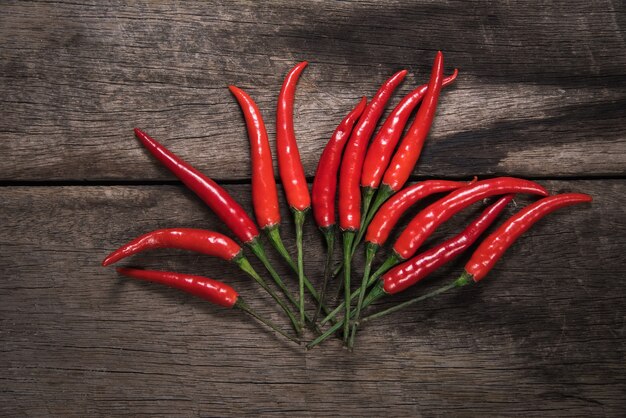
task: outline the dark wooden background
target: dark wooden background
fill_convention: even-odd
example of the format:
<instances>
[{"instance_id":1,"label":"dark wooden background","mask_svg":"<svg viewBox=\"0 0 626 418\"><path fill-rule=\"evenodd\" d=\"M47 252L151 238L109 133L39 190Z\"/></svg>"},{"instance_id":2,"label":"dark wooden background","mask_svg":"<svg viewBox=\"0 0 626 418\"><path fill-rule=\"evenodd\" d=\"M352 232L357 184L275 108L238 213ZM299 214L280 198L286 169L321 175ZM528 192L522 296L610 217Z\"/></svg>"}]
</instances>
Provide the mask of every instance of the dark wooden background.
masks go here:
<instances>
[{"instance_id":1,"label":"dark wooden background","mask_svg":"<svg viewBox=\"0 0 626 418\"><path fill-rule=\"evenodd\" d=\"M0 345L0 415L61 416L165 414L186 416L295 415L442 415L623 416L626 406L626 289L624 285L626 238L626 8L622 1L502 2L328 1L306 2L104 2L80 1L1 2L0 9ZM447 70L460 69L459 81L443 93L435 124L414 177L470 178L506 174L536 179L553 191L580 191L593 194L594 204L557 212L519 240L484 283L409 309L363 328L353 354L333 340L309 352L283 341L248 319L163 287L123 280L98 264L108 252L136 235L161 227L186 226L225 230L208 209L150 157L133 138L132 127L142 127L225 186L250 210L248 144L241 113L226 87L233 83L247 90L260 105L273 140L275 99L285 72L300 59L311 61L298 87L295 124L306 173L312 177L320 153L335 125L362 95L371 96L384 78L404 67L410 71L401 93L426 80L435 50L444 50ZM235 269L219 261L175 251L158 251L134 257L128 265L177 270L227 279L260 311L287 327L271 301ZM306 272L316 281L322 272L323 246L311 222L306 227ZM438 272L428 284L395 299L402 300L450 279L462 269L462 260ZM453 235L480 208L476 206L440 229L431 242ZM285 210L283 229L291 250L294 246L289 215ZM273 257L285 278L293 276Z\"/></svg>"}]
</instances>

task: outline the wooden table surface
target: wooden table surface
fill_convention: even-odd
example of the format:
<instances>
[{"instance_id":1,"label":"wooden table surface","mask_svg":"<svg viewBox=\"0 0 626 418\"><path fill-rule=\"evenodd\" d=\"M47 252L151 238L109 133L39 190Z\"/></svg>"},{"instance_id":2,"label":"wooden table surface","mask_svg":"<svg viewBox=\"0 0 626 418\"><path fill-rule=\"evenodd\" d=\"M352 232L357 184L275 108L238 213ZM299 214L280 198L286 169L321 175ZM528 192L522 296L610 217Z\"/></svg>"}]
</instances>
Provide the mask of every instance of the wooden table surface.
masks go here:
<instances>
[{"instance_id":1,"label":"wooden table surface","mask_svg":"<svg viewBox=\"0 0 626 418\"><path fill-rule=\"evenodd\" d=\"M0 6L0 325L0 416L97 416L153 414L191 416L300 415L623 416L626 409L626 256L626 7L621 1L503 2L350 1L290 2L105 2L71 1L2 2ZM118 278L113 269L98 265L107 253L138 234L162 227L198 227L227 232L213 214L135 141L131 128L142 127L224 186L251 211L248 142L241 112L226 87L233 83L247 90L261 106L273 146L275 100L284 75L298 60L310 60L296 96L295 127L307 176L313 176L319 154L337 123L362 95L371 96L385 78L402 67L410 72L394 101L426 79L436 50L444 50L447 72L459 67L459 80L443 92L435 123L413 178L469 179L473 176L517 175L537 180L552 192L579 191L594 195L594 203L561 211L540 222L515 244L484 282L364 326L352 354L334 339L310 351L282 340L250 319L163 287ZM203 256L164 249L133 257L126 265L177 270L227 279L255 308L287 328L275 305L233 267ZM310 221L305 228L306 273L318 284L325 255L320 236ZM454 277L464 266L461 260L437 272L428 283L377 305L379 309L421 293ZM452 235L481 208L476 206L442 226L430 243ZM284 210L283 231L291 251L295 250L290 214ZM279 271L295 290L295 278L274 255ZM517 209L531 200L521 197L515 200ZM363 260L355 261L356 278Z\"/></svg>"}]
</instances>

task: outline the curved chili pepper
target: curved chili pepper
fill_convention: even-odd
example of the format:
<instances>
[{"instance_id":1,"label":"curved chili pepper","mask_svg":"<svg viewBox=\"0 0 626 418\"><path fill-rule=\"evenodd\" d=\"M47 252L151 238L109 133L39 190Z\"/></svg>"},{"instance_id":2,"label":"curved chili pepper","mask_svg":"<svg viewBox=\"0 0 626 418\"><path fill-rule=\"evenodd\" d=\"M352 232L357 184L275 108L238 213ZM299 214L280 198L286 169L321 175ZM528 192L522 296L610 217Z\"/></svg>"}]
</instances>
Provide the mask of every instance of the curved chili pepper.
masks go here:
<instances>
[{"instance_id":1,"label":"curved chili pepper","mask_svg":"<svg viewBox=\"0 0 626 418\"><path fill-rule=\"evenodd\" d=\"M252 200L257 222L261 229L271 228L279 225L281 219L277 191L270 146L264 122L258 107L251 97L246 92L232 85L228 88L237 100L243 112L246 122L250 145L252 176Z\"/></svg>"},{"instance_id":2,"label":"curved chili pepper","mask_svg":"<svg viewBox=\"0 0 626 418\"><path fill-rule=\"evenodd\" d=\"M242 242L246 244L255 255L263 264L281 290L292 304L299 305L291 295L288 289L271 264L259 239L259 231L254 223L243 209L232 197L228 192L212 180L170 151L164 146L139 129L135 128L135 134L145 148L209 206L226 225Z\"/></svg>"},{"instance_id":3,"label":"curved chili pepper","mask_svg":"<svg viewBox=\"0 0 626 418\"><path fill-rule=\"evenodd\" d=\"M237 243L228 237L220 233L207 230L187 228L170 228L156 230L140 236L119 248L106 257L102 263L103 266L107 266L128 257L143 251L162 248L174 248L197 252L230 261L239 256L243 256L241 248Z\"/></svg>"},{"instance_id":4,"label":"curved chili pepper","mask_svg":"<svg viewBox=\"0 0 626 418\"><path fill-rule=\"evenodd\" d=\"M335 225L335 207L337 183L337 177L341 160L342 153L352 131L354 125L361 115L366 107L367 100L364 96L359 103L340 123L333 133L320 157L312 187L312 202L314 218L319 228L324 229Z\"/></svg>"},{"instance_id":5,"label":"curved chili pepper","mask_svg":"<svg viewBox=\"0 0 626 418\"><path fill-rule=\"evenodd\" d=\"M118 273L127 277L161 284L178 289L208 301L211 303L231 309L236 308L242 310L273 330L292 341L299 342L287 334L270 321L259 315L247 305L233 288L221 282L205 277L180 273L163 271L133 269L131 268L117 268Z\"/></svg>"},{"instance_id":6,"label":"curved chili pepper","mask_svg":"<svg viewBox=\"0 0 626 418\"><path fill-rule=\"evenodd\" d=\"M284 245L279 231L281 217L279 210L279 205L270 147L265 125L259 109L253 99L245 92L235 86L229 86L230 91L234 95L242 109L246 122L251 148L252 162L252 188L253 204L258 224L265 233L276 250L293 270L298 273L297 267ZM304 276L304 283L318 304L321 300L319 295L310 281Z\"/></svg>"},{"instance_id":7,"label":"curved chili pepper","mask_svg":"<svg viewBox=\"0 0 626 418\"><path fill-rule=\"evenodd\" d=\"M342 230L347 231L356 231L360 228L361 205L359 183L369 140L384 110L386 104L397 87L403 80L407 73L406 69L396 73L385 82L379 89L364 111L357 125L352 132L346 147L340 168L339 183L339 223Z\"/></svg>"},{"instance_id":8,"label":"curved chili pepper","mask_svg":"<svg viewBox=\"0 0 626 418\"><path fill-rule=\"evenodd\" d=\"M561 208L592 201L592 197L586 194L576 193L566 193L547 197L527 206L511 217L481 243L468 262L465 267L465 277L469 278L476 282L482 280L511 245L534 224L545 216Z\"/></svg>"},{"instance_id":9,"label":"curved chili pepper","mask_svg":"<svg viewBox=\"0 0 626 418\"><path fill-rule=\"evenodd\" d=\"M428 90L428 84L423 84L412 91L403 98L388 116L385 122L376 135L368 149L364 162L361 178L361 187L366 188L377 189L379 186L392 154L402 134L406 124L412 112L422 100ZM458 75L458 70L455 68L453 74L443 79L442 86L444 87L454 82Z\"/></svg>"},{"instance_id":10,"label":"curved chili pepper","mask_svg":"<svg viewBox=\"0 0 626 418\"><path fill-rule=\"evenodd\" d=\"M284 80L278 99L276 118L276 141L279 170L288 203L294 214L294 218L296 234L297 260L297 267L299 283L299 297L300 318L303 323L306 315L304 308L304 285L305 287L303 260L303 228L306 212L310 209L311 201L307 183L301 161L295 136L293 121L293 107L296 86L302 72L308 63L304 61L292 68Z\"/></svg>"},{"instance_id":11,"label":"curved chili pepper","mask_svg":"<svg viewBox=\"0 0 626 418\"><path fill-rule=\"evenodd\" d=\"M354 125L361 115L367 104L367 100L364 96L359 103L340 123L333 133L320 157L312 187L312 203L314 219L324 236L327 246L327 254L318 308L314 317L314 323L324 303L327 284L329 279L334 247L335 229L335 209L337 178L342 153L352 131Z\"/></svg>"},{"instance_id":12,"label":"curved chili pepper","mask_svg":"<svg viewBox=\"0 0 626 418\"><path fill-rule=\"evenodd\" d=\"M175 175L190 189L203 200L242 242L249 243L259 236L259 232L256 226L241 206L222 187L174 154L158 142L139 129L135 128L134 132L144 147Z\"/></svg>"},{"instance_id":13,"label":"curved chili pepper","mask_svg":"<svg viewBox=\"0 0 626 418\"><path fill-rule=\"evenodd\" d=\"M403 263L393 268L381 277L384 292L388 294L395 294L405 290L425 278L440 267L456 258L471 246L478 238L496 219L515 195L511 194L501 198L486 209L470 224L459 234L435 247L418 255Z\"/></svg>"},{"instance_id":14,"label":"curved chili pepper","mask_svg":"<svg viewBox=\"0 0 626 418\"><path fill-rule=\"evenodd\" d=\"M392 229L406 210L418 201L432 194L449 191L463 187L468 183L440 180L428 180L409 187L405 189L386 202L383 206L376 214L372 223L369 224L366 241L366 252L364 272L359 292L360 293L355 316L355 321L358 321L364 298L370 278L371 267L376 253L380 245L384 243L388 237ZM356 325L354 325L352 333L351 342L353 342L356 331Z\"/></svg>"},{"instance_id":15,"label":"curved chili pepper","mask_svg":"<svg viewBox=\"0 0 626 418\"><path fill-rule=\"evenodd\" d=\"M454 288L465 286L482 280L509 247L514 243L516 239L530 228L536 222L551 212L564 207L592 201L592 197L588 195L579 193L567 193L544 198L526 207L508 219L481 243L465 266L465 270L461 276L451 283L426 294L365 318L361 322L369 321L399 310L413 304L435 296Z\"/></svg>"},{"instance_id":16,"label":"curved chili pepper","mask_svg":"<svg viewBox=\"0 0 626 418\"><path fill-rule=\"evenodd\" d=\"M355 236L355 232L359 229L361 221L361 199L359 181L367 147L370 138L384 110L385 105L396 88L402 81L407 73L406 69L396 73L381 86L374 97L367 106L357 125L351 134L342 159L339 178L339 225L343 232L344 266L344 287L346 307L346 316L344 320L344 339L347 343L349 330L350 296L350 267L352 256L352 248Z\"/></svg>"},{"instance_id":17,"label":"curved chili pepper","mask_svg":"<svg viewBox=\"0 0 626 418\"><path fill-rule=\"evenodd\" d=\"M311 200L296 140L293 121L293 106L296 86L300 76L309 62L304 61L298 64L290 70L285 79L278 98L276 118L276 143L280 176L282 180L289 206L300 211L305 211L310 208Z\"/></svg>"},{"instance_id":18,"label":"curved chili pepper","mask_svg":"<svg viewBox=\"0 0 626 418\"><path fill-rule=\"evenodd\" d=\"M292 322L295 329L299 334L300 330L298 322L289 308L257 273L244 255L240 246L230 238L217 232L207 230L187 228L170 228L156 230L140 236L117 249L104 259L102 265L107 266L128 257L144 251L165 248L171 248L192 251L220 258L234 263L243 271L256 281L280 306Z\"/></svg>"},{"instance_id":19,"label":"curved chili pepper","mask_svg":"<svg viewBox=\"0 0 626 418\"><path fill-rule=\"evenodd\" d=\"M444 64L443 55L440 50L436 56L433 66L430 80L428 85L428 89L423 102L407 135L403 138L384 175L383 180L383 184L395 191L400 190L409 177L419 157L425 139L429 131L433 121L443 80L443 66Z\"/></svg>"}]
</instances>

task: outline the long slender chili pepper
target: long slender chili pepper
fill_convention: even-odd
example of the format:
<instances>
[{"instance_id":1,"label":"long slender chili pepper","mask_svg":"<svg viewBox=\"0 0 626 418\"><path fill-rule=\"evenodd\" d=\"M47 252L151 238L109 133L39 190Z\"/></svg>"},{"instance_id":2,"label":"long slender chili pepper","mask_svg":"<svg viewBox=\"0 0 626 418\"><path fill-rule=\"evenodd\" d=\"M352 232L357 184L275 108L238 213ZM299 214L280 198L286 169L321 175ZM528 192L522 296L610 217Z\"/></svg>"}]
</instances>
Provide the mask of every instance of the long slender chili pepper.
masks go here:
<instances>
[{"instance_id":1,"label":"long slender chili pepper","mask_svg":"<svg viewBox=\"0 0 626 418\"><path fill-rule=\"evenodd\" d=\"M434 118L440 93L443 83L443 55L440 50L435 58L427 90L422 103L408 132L403 138L386 170L382 180L382 184L378 190L370 211L371 213L375 213L382 203L390 196L401 189L408 179L418 159Z\"/></svg>"},{"instance_id":2,"label":"long slender chili pepper","mask_svg":"<svg viewBox=\"0 0 626 418\"><path fill-rule=\"evenodd\" d=\"M298 274L298 269L296 264L285 247L280 234L280 223L281 219L275 178L274 173L270 146L264 122L258 107L252 98L245 92L235 86L229 86L230 91L234 95L242 109L246 122L251 149L252 183L252 190L253 204L258 224L265 233L276 250L293 270ZM311 282L304 276L304 284L318 304L321 299ZM326 308L324 312L329 312Z\"/></svg>"},{"instance_id":3,"label":"long slender chili pepper","mask_svg":"<svg viewBox=\"0 0 626 418\"><path fill-rule=\"evenodd\" d=\"M145 148L158 160L175 175L191 190L203 200L241 241L248 246L255 255L261 261L272 277L275 282L291 303L299 306L284 283L268 260L263 246L258 238L259 234L257 227L240 205L236 202L228 192L212 180L170 151L164 146L139 129L135 128L135 134Z\"/></svg>"},{"instance_id":4,"label":"long slender chili pepper","mask_svg":"<svg viewBox=\"0 0 626 418\"><path fill-rule=\"evenodd\" d=\"M545 216L558 209L565 207L592 201L592 197L588 195L579 193L567 193L544 198L526 207L508 219L481 243L465 266L463 274L457 279L451 283L422 296L408 301L372 315L361 320L361 323L381 317L423 300L433 297L453 288L461 287L478 282L483 279L510 246L525 232L534 224Z\"/></svg>"},{"instance_id":5,"label":"long slender chili pepper","mask_svg":"<svg viewBox=\"0 0 626 418\"><path fill-rule=\"evenodd\" d=\"M367 100L364 96L359 103L340 123L333 133L320 157L312 187L312 198L313 216L325 239L327 246L327 254L318 308L314 317L314 323L317 318L324 301L329 278L333 254L336 227L335 212L335 207L337 183L337 177L342 153L354 126L366 107Z\"/></svg>"},{"instance_id":6,"label":"long slender chili pepper","mask_svg":"<svg viewBox=\"0 0 626 418\"><path fill-rule=\"evenodd\" d=\"M288 335L272 322L262 317L248 306L233 288L221 282L206 277L172 272L126 268L117 268L118 273L125 276L141 280L153 282L161 284L178 289L208 301L211 303L231 309L235 308L242 310L273 330L288 339L299 344L298 340Z\"/></svg>"},{"instance_id":7,"label":"long slender chili pepper","mask_svg":"<svg viewBox=\"0 0 626 418\"><path fill-rule=\"evenodd\" d=\"M379 281L376 276L371 276L367 285L371 287L376 281L376 286L371 290L363 302L363 308L389 293L397 293L418 282L443 265L456 257L472 245L481 234L492 224L514 195L507 195L490 206L477 218L460 233L454 237L396 267L386 274ZM311 343L311 347L318 344L333 333L332 328L315 340L315 344ZM355 328L359 323L355 321L349 347L354 345ZM385 286L396 281L396 286L389 285L389 292L385 291Z\"/></svg>"},{"instance_id":8,"label":"long slender chili pepper","mask_svg":"<svg viewBox=\"0 0 626 418\"><path fill-rule=\"evenodd\" d=\"M347 342L349 327L348 321L350 310L350 267L352 255L352 246L355 234L359 229L361 221L361 198L359 186L359 181L367 147L369 140L384 109L393 92L407 74L407 70L402 70L390 77L379 89L364 111L362 116L350 136L342 160L339 177L339 221L340 227L343 232L344 256L344 287L346 307L346 314L344 332L344 338Z\"/></svg>"},{"instance_id":9,"label":"long slender chili pepper","mask_svg":"<svg viewBox=\"0 0 626 418\"><path fill-rule=\"evenodd\" d=\"M364 111L357 125L352 132L346 147L340 168L339 183L339 191L340 195L339 206L340 228L345 231L349 230L356 231L360 228L361 208L361 199L359 183L369 140L384 110L386 104L397 87L403 80L407 73L406 69L396 73L385 82L379 89Z\"/></svg>"},{"instance_id":10,"label":"long slender chili pepper","mask_svg":"<svg viewBox=\"0 0 626 418\"><path fill-rule=\"evenodd\" d=\"M304 279L302 231L306 213L310 208L311 201L307 183L301 161L296 140L293 121L293 107L296 86L302 72L308 63L306 61L298 64L290 70L285 79L278 98L276 118L276 141L279 170L288 203L294 214L296 235L297 261L299 284L299 294L300 318L303 323L305 318L304 301Z\"/></svg>"},{"instance_id":11,"label":"long slender chili pepper","mask_svg":"<svg viewBox=\"0 0 626 418\"><path fill-rule=\"evenodd\" d=\"M384 244L388 238L392 230L405 212L413 205L422 199L436 193L441 193L460 188L468 185L468 183L442 180L428 180L411 185L404 189L385 202L367 228L366 243L366 255L363 280L368 284L372 263L378 248ZM345 308L343 303L336 308L320 322L323 326L328 320L336 315L341 310ZM356 290L352 295L352 299L359 297L359 303L362 303L362 299L364 292L362 290L363 282L361 288ZM372 280L375 280L378 276L372 274ZM476 182L473 179L469 184Z\"/></svg>"},{"instance_id":12,"label":"long slender chili pepper","mask_svg":"<svg viewBox=\"0 0 626 418\"><path fill-rule=\"evenodd\" d=\"M403 190L385 203L377 213L373 221L368 228L366 242L366 252L365 265L355 317L355 321L358 321L366 290L368 285L371 268L375 255L379 247L385 243L391 231L402 215L407 210L418 201L432 194L458 189L467 185L467 183L441 180L429 180L418 183ZM353 328L351 340L353 341L356 330L356 324Z\"/></svg>"},{"instance_id":13,"label":"long slender chili pepper","mask_svg":"<svg viewBox=\"0 0 626 418\"><path fill-rule=\"evenodd\" d=\"M187 228L171 228L155 230L140 236L117 249L104 259L102 265L107 266L140 252L163 248L172 248L196 252L233 262L243 271L256 281L279 305L290 319L296 332L300 332L299 323L289 308L268 285L264 279L255 271L245 256L241 247L234 241L228 237L215 231Z\"/></svg>"}]
</instances>

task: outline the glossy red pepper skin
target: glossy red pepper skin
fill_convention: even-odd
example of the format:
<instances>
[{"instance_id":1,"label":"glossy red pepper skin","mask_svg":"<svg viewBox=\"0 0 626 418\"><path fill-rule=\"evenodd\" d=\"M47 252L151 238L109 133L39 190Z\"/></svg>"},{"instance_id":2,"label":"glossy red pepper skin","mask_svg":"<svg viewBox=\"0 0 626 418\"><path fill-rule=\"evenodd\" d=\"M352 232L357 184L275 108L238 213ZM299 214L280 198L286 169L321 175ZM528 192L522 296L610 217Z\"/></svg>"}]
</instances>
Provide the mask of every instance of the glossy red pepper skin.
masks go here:
<instances>
[{"instance_id":1,"label":"glossy red pepper skin","mask_svg":"<svg viewBox=\"0 0 626 418\"><path fill-rule=\"evenodd\" d=\"M254 240L259 234L258 228L242 207L236 202L228 192L216 183L170 151L165 147L142 131L135 128L135 134L145 148L186 185L190 189L204 201L211 209L242 242L248 243Z\"/></svg>"},{"instance_id":2,"label":"glossy red pepper skin","mask_svg":"<svg viewBox=\"0 0 626 418\"><path fill-rule=\"evenodd\" d=\"M304 61L298 64L290 70L285 79L278 98L276 118L276 144L279 170L288 203L290 207L296 210L304 211L310 208L311 200L296 140L293 121L293 108L296 86L302 72L309 62Z\"/></svg>"},{"instance_id":3,"label":"glossy red pepper skin","mask_svg":"<svg viewBox=\"0 0 626 418\"><path fill-rule=\"evenodd\" d=\"M422 182L417 183L405 188L385 202L376 213L367 230L366 241L375 245L382 246L387 240L392 230L406 211L412 206L422 199L436 193L441 193L461 188L467 186L468 182L463 182L440 180L427 180Z\"/></svg>"},{"instance_id":4,"label":"glossy red pepper skin","mask_svg":"<svg viewBox=\"0 0 626 418\"><path fill-rule=\"evenodd\" d=\"M172 228L168 229L159 229L140 236L119 248L106 257L102 263L104 267L140 252L162 248L174 248L196 252L230 261L241 255L242 249L237 243L228 237L217 232L207 230L187 228Z\"/></svg>"},{"instance_id":5,"label":"glossy red pepper skin","mask_svg":"<svg viewBox=\"0 0 626 418\"><path fill-rule=\"evenodd\" d=\"M409 224L396 241L393 247L395 254L405 260L413 256L417 250L436 228L455 214L472 204L482 199L495 195L517 193L534 194L544 196L548 195L547 189L536 183L528 180L508 177L500 177L477 182L452 192L445 197L430 205L413 218Z\"/></svg>"},{"instance_id":6,"label":"glossy red pepper skin","mask_svg":"<svg viewBox=\"0 0 626 418\"><path fill-rule=\"evenodd\" d=\"M270 228L280 224L281 219L280 214L278 197L271 152L267 133L264 122L258 107L252 98L242 90L232 85L228 87L237 100L243 112L245 118L250 144L252 175L252 199L257 223L261 229Z\"/></svg>"},{"instance_id":7,"label":"glossy red pepper skin","mask_svg":"<svg viewBox=\"0 0 626 418\"><path fill-rule=\"evenodd\" d=\"M178 289L208 301L214 304L228 308L233 308L237 302L239 297L238 293L231 287L221 282L205 277L173 272L135 269L131 268L116 268L119 274L136 279L158 283L174 288Z\"/></svg>"},{"instance_id":8,"label":"glossy red pepper skin","mask_svg":"<svg viewBox=\"0 0 626 418\"><path fill-rule=\"evenodd\" d=\"M565 207L592 201L592 197L588 195L579 193L567 193L544 198L527 206L511 217L481 243L465 266L465 271L475 283L482 280L511 245L534 224L545 216L558 209Z\"/></svg>"},{"instance_id":9,"label":"glossy red pepper skin","mask_svg":"<svg viewBox=\"0 0 626 418\"><path fill-rule=\"evenodd\" d=\"M390 189L394 191L400 190L408 179L420 155L424 143L433 121L443 80L443 68L444 64L443 55L440 51L436 55L427 92L418 111L414 121L407 134L402 140L387 169L384 174L382 183Z\"/></svg>"},{"instance_id":10,"label":"glossy red pepper skin","mask_svg":"<svg viewBox=\"0 0 626 418\"><path fill-rule=\"evenodd\" d=\"M428 90L428 84L423 84L405 96L389 115L385 122L368 148L363 167L361 182L361 187L378 188L389 163L392 154L404 130L406 124L412 112L422 100ZM458 70L455 69L453 74L443 79L442 86L444 87L454 82L458 74Z\"/></svg>"},{"instance_id":11,"label":"glossy red pepper skin","mask_svg":"<svg viewBox=\"0 0 626 418\"><path fill-rule=\"evenodd\" d=\"M340 169L339 182L339 224L341 229L345 231L355 231L359 229L361 220L361 195L359 183L369 140L384 110L386 104L397 87L403 80L407 73L406 69L396 73L383 84L367 106L356 127L352 132L344 153Z\"/></svg>"},{"instance_id":12,"label":"glossy red pepper skin","mask_svg":"<svg viewBox=\"0 0 626 418\"><path fill-rule=\"evenodd\" d=\"M342 120L333 133L320 157L312 187L312 200L313 214L318 227L323 228L328 228L336 223L335 208L337 184L337 179L342 153L353 129L354 125L364 111L368 100L364 96L357 106Z\"/></svg>"},{"instance_id":13,"label":"glossy red pepper skin","mask_svg":"<svg viewBox=\"0 0 626 418\"><path fill-rule=\"evenodd\" d=\"M468 249L497 218L513 198L512 194L503 197L489 207L460 233L452 238L429 250L424 252L393 268L382 276L383 290L388 294L395 294L403 291L421 281L443 265L451 261Z\"/></svg>"}]
</instances>

